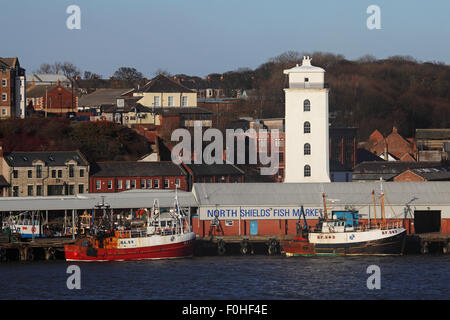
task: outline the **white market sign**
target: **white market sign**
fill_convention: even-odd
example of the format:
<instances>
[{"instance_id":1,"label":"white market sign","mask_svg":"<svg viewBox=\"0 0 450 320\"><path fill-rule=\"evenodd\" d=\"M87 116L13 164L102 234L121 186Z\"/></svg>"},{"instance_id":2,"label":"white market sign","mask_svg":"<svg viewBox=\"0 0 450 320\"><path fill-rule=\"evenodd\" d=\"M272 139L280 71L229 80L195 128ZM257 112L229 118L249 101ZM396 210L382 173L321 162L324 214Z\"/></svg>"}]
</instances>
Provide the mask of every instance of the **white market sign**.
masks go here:
<instances>
[{"instance_id":1,"label":"white market sign","mask_svg":"<svg viewBox=\"0 0 450 320\"><path fill-rule=\"evenodd\" d=\"M203 207L199 207L199 214L200 220L212 220L216 219L223 220L262 220L285 219L304 219L301 215L301 207L288 206L286 207L258 207L254 206L224 207L207 206ZM307 219L317 219L323 215L323 208L311 207L304 207L305 215Z\"/></svg>"}]
</instances>

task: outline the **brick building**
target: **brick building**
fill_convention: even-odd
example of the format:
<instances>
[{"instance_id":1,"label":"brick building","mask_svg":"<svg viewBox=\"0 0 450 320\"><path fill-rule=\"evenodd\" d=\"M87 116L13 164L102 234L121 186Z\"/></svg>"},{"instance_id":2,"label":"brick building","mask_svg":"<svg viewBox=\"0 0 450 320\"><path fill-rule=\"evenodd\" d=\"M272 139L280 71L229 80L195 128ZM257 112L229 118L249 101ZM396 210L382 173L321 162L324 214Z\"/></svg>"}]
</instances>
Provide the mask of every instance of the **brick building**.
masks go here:
<instances>
[{"instance_id":1,"label":"brick building","mask_svg":"<svg viewBox=\"0 0 450 320\"><path fill-rule=\"evenodd\" d=\"M88 185L89 163L81 152L77 151L26 152L7 152L3 153L0 148L0 181L6 182L9 185L3 188L3 196L11 196L15 197L30 196L74 195L88 192Z\"/></svg>"},{"instance_id":2,"label":"brick building","mask_svg":"<svg viewBox=\"0 0 450 320\"><path fill-rule=\"evenodd\" d=\"M369 140L366 145L366 149L387 161L400 161L409 162L417 160L417 149L415 144L412 139L406 139L401 136L398 132L397 128L394 126L392 132L385 138L377 129L370 135Z\"/></svg>"},{"instance_id":3,"label":"brick building","mask_svg":"<svg viewBox=\"0 0 450 320\"><path fill-rule=\"evenodd\" d=\"M77 112L78 98L72 91L59 84L55 86L35 85L27 89L27 109L31 109L35 112L40 112L58 114L62 115L71 112Z\"/></svg>"},{"instance_id":4,"label":"brick building","mask_svg":"<svg viewBox=\"0 0 450 320\"><path fill-rule=\"evenodd\" d=\"M114 162L98 162L92 166L91 174L89 180L89 189L91 193L97 193L118 192L135 189L174 189L176 188L187 191L188 189L188 175L185 169L181 166L177 165L170 161L158 162L132 161L116 161Z\"/></svg>"},{"instance_id":5,"label":"brick building","mask_svg":"<svg viewBox=\"0 0 450 320\"><path fill-rule=\"evenodd\" d=\"M186 164L182 163L183 167L185 168L189 175L189 189L190 191L194 183L204 182L207 183L243 183L245 179L245 174L243 170L232 164Z\"/></svg>"},{"instance_id":6,"label":"brick building","mask_svg":"<svg viewBox=\"0 0 450 320\"><path fill-rule=\"evenodd\" d=\"M17 57L11 58L0 58L0 119L17 118L24 117L25 115L26 88L25 75L25 69L21 68Z\"/></svg>"}]
</instances>

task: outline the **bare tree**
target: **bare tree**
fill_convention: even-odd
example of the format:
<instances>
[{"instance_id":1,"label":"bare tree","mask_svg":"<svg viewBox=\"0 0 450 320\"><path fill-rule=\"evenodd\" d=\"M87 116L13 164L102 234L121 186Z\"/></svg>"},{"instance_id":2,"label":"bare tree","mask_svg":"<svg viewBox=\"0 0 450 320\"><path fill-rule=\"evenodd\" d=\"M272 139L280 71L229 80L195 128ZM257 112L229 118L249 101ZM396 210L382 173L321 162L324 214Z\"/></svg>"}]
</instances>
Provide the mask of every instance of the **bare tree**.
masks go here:
<instances>
[{"instance_id":1,"label":"bare tree","mask_svg":"<svg viewBox=\"0 0 450 320\"><path fill-rule=\"evenodd\" d=\"M36 73L49 74L55 74L60 72L64 74L66 77L71 78L79 76L81 73L79 69L73 64L69 62L55 62L54 64L50 64L46 63L42 64L41 65L39 69L35 71Z\"/></svg>"}]
</instances>

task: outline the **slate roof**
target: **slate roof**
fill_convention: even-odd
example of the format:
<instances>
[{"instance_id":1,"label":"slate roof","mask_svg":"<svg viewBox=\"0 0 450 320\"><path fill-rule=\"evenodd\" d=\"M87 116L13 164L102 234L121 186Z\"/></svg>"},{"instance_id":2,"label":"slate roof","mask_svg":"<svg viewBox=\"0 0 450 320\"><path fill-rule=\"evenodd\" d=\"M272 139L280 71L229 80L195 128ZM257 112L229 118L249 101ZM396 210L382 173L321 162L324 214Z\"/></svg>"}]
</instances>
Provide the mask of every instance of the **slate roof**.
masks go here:
<instances>
[{"instance_id":1,"label":"slate roof","mask_svg":"<svg viewBox=\"0 0 450 320\"><path fill-rule=\"evenodd\" d=\"M450 129L416 129L416 139L450 139Z\"/></svg>"},{"instance_id":2,"label":"slate roof","mask_svg":"<svg viewBox=\"0 0 450 320\"><path fill-rule=\"evenodd\" d=\"M85 158L79 151L48 151L44 152L12 152L4 153L4 158L10 167L28 167L32 166L34 160L40 160L44 162L49 166L65 166L66 161L71 160L76 160L78 165L89 165L88 161Z\"/></svg>"},{"instance_id":3,"label":"slate roof","mask_svg":"<svg viewBox=\"0 0 450 320\"><path fill-rule=\"evenodd\" d=\"M160 114L164 116L174 115L185 114L213 114L213 112L209 111L209 110L197 107L163 107L159 108L155 108L155 113Z\"/></svg>"},{"instance_id":4,"label":"slate roof","mask_svg":"<svg viewBox=\"0 0 450 320\"><path fill-rule=\"evenodd\" d=\"M184 164L191 170L194 175L207 176L231 175L243 175L244 171L232 164L209 164L211 165L205 164Z\"/></svg>"},{"instance_id":5,"label":"slate roof","mask_svg":"<svg viewBox=\"0 0 450 320\"><path fill-rule=\"evenodd\" d=\"M428 181L449 181L450 179L450 167L436 167L434 168L426 168L410 169L410 171L422 177Z\"/></svg>"},{"instance_id":6,"label":"slate roof","mask_svg":"<svg viewBox=\"0 0 450 320\"><path fill-rule=\"evenodd\" d=\"M48 92L52 90L58 86L54 85L49 85L51 86L43 85L39 85L32 87L26 91L27 98L40 97L41 97L45 96L46 92Z\"/></svg>"},{"instance_id":7,"label":"slate roof","mask_svg":"<svg viewBox=\"0 0 450 320\"><path fill-rule=\"evenodd\" d=\"M141 91L144 92L176 92L195 93L194 91L165 76L160 74L145 85Z\"/></svg>"},{"instance_id":8,"label":"slate roof","mask_svg":"<svg viewBox=\"0 0 450 320\"><path fill-rule=\"evenodd\" d=\"M177 165L170 161L160 162L125 161L116 161L112 162L99 162L91 166L91 177L136 177L159 176L180 176L187 175L186 171L179 165Z\"/></svg>"},{"instance_id":9,"label":"slate roof","mask_svg":"<svg viewBox=\"0 0 450 320\"><path fill-rule=\"evenodd\" d=\"M354 180L378 180L381 178L386 181L390 180L399 174L409 169L419 168L436 167L440 167L442 163L438 162L413 162L391 161L369 161L367 162L363 162L356 165L353 171L352 178Z\"/></svg>"},{"instance_id":10,"label":"slate roof","mask_svg":"<svg viewBox=\"0 0 450 320\"><path fill-rule=\"evenodd\" d=\"M79 98L78 105L81 107L94 107L106 104L116 104L116 100L119 98L123 98L126 100L127 97L120 96L131 89L109 89L101 88L103 89L98 89L92 93L84 95ZM140 96L139 99L136 98L135 97L135 101L140 99Z\"/></svg>"}]
</instances>

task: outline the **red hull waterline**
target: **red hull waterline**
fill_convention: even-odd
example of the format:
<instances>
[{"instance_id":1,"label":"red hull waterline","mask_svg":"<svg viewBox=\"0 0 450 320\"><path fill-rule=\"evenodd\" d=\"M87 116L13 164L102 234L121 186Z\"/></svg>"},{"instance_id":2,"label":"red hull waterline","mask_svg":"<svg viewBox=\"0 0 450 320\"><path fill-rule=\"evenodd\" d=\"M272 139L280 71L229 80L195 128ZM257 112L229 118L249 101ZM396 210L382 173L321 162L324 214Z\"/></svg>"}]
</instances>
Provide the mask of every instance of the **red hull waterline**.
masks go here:
<instances>
[{"instance_id":1,"label":"red hull waterline","mask_svg":"<svg viewBox=\"0 0 450 320\"><path fill-rule=\"evenodd\" d=\"M173 243L171 244L146 247L123 249L102 249L100 248L96 249L89 247L84 247L76 245L65 245L65 255L66 261L118 261L141 260L171 259L193 257L194 241L189 241L187 242Z\"/></svg>"}]
</instances>

